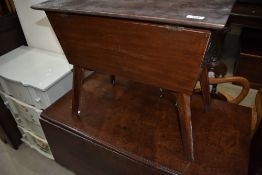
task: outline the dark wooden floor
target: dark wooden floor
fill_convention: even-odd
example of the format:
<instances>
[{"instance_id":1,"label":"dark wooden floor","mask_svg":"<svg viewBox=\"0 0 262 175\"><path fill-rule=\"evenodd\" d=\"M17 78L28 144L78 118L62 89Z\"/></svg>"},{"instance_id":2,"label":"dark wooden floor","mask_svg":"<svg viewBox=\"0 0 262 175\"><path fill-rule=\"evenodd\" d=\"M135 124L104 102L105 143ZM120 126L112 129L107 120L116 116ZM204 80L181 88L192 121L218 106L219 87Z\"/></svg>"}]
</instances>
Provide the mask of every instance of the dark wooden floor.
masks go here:
<instances>
[{"instance_id":1,"label":"dark wooden floor","mask_svg":"<svg viewBox=\"0 0 262 175\"><path fill-rule=\"evenodd\" d=\"M152 171L150 174L166 174L223 175L241 175L247 174L248 168L250 137L250 130L251 112L248 108L242 107L217 100L212 100L211 108L211 112L204 112L201 96L194 95L192 99L192 120L196 159L194 162L187 161L183 152L182 147L178 122L175 97L171 94L165 91L160 99L159 88L136 83L117 77L117 83L113 87L108 76L94 74L89 80L84 83L80 107L82 116L78 119L71 117L71 94L69 93L53 105L43 112L41 122L56 161L65 166L80 174L87 174L91 172L94 174L131 174ZM129 162L139 165L143 165L140 171ZM115 156L121 156L114 159L109 159ZM149 171L142 171L148 167ZM92 147L93 152L90 151Z\"/></svg>"}]
</instances>

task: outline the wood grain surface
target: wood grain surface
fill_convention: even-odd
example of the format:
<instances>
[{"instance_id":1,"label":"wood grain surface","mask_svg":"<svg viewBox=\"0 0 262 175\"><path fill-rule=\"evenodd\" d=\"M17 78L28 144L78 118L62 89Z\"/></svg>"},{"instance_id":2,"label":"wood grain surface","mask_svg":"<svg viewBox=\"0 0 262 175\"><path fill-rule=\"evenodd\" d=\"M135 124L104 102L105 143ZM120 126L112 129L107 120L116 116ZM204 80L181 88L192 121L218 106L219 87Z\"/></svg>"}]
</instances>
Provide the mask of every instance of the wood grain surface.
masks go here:
<instances>
[{"instance_id":1,"label":"wood grain surface","mask_svg":"<svg viewBox=\"0 0 262 175\"><path fill-rule=\"evenodd\" d=\"M74 100L72 102L72 116L75 117L79 117L80 115L79 105L80 99L79 99L81 95L82 88L82 84L84 76L84 72L83 68L76 66L74 66L73 73L73 98Z\"/></svg>"},{"instance_id":2,"label":"wood grain surface","mask_svg":"<svg viewBox=\"0 0 262 175\"><path fill-rule=\"evenodd\" d=\"M206 30L184 28L140 22L136 22L132 21L88 16L60 14L48 12L47 15L58 38L67 58L71 64L81 67L118 76L123 76L133 80L167 89L186 93L190 95L194 88L201 70L200 66L204 58L210 36L210 32Z\"/></svg>"},{"instance_id":3,"label":"wood grain surface","mask_svg":"<svg viewBox=\"0 0 262 175\"><path fill-rule=\"evenodd\" d=\"M230 13L235 0L175 0L167 0L163 1L157 0L120 0L122 1L116 0L50 0L45 2L32 6L32 8L41 10L68 13L86 14L88 15L103 16L147 21L160 22L170 24L191 26L203 28L216 29L220 29L224 28Z\"/></svg>"},{"instance_id":4,"label":"wood grain surface","mask_svg":"<svg viewBox=\"0 0 262 175\"><path fill-rule=\"evenodd\" d=\"M179 93L177 96L177 107L179 114L179 118L182 142L183 146L183 149L188 159L193 161L194 159L194 145L192 129L191 112L190 104L191 102L191 98L190 96L185 94Z\"/></svg>"},{"instance_id":5,"label":"wood grain surface","mask_svg":"<svg viewBox=\"0 0 262 175\"><path fill-rule=\"evenodd\" d=\"M184 174L191 175L243 175L247 174L248 167L250 136L251 110L247 108L217 100L212 100L209 112L205 112L203 102L201 96L193 95L191 100L192 120L192 125L195 149L195 161L192 162L188 161L183 151L180 133L177 111L175 104L175 96L167 91L160 92L158 88L129 81L117 76L117 82L114 86L110 83L108 75L99 75L95 74L83 84L83 88L80 106L81 114L81 118L71 118L71 93L66 95L43 112L41 122L56 161L79 174L114 175L123 174L127 175L131 174L156 175Z\"/></svg>"}]
</instances>

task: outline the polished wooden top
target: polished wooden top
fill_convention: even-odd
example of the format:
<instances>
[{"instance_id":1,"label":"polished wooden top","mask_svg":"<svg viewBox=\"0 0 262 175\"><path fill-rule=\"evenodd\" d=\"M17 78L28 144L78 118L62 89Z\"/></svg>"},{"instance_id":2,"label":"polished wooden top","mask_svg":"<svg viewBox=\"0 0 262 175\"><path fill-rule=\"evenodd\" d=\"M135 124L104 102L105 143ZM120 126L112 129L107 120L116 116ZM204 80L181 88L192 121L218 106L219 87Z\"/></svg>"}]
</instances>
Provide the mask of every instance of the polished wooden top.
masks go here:
<instances>
[{"instance_id":1,"label":"polished wooden top","mask_svg":"<svg viewBox=\"0 0 262 175\"><path fill-rule=\"evenodd\" d=\"M116 0L50 0L45 2L32 6L33 9L36 9L48 11L53 11L65 13L69 13L86 14L91 15L112 17L117 18L122 18L158 22L179 25L191 26L203 28L216 29L220 29L224 27L230 14L233 5L235 0L167 0L163 1L159 0L120 0L122 1Z\"/></svg>"},{"instance_id":2,"label":"polished wooden top","mask_svg":"<svg viewBox=\"0 0 262 175\"><path fill-rule=\"evenodd\" d=\"M42 118L85 138L118 154L126 156L130 159L160 170L167 174L206 175L246 175L248 166L250 135L251 109L213 99L210 112L204 112L202 97L197 95L193 95L191 104L192 112L192 120L193 134L195 146L195 161L191 162L187 160L183 152L174 95L164 90L162 98L158 88L129 81L117 76L117 81L115 86L112 85L108 76L94 74L83 85L80 109L82 116L78 119L71 117L71 94L69 93L47 109L42 114ZM58 139L63 143L63 137Z\"/></svg>"}]
</instances>

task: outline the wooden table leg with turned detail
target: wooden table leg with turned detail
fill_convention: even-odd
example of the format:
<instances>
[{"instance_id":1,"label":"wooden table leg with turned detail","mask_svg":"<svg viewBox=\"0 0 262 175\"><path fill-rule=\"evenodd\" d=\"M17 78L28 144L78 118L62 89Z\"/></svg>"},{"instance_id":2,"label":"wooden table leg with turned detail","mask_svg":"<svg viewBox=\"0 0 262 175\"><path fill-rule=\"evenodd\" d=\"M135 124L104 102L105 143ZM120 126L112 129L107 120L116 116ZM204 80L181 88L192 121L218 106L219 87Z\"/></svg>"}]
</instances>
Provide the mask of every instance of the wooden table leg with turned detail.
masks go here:
<instances>
[{"instance_id":1,"label":"wooden table leg with turned detail","mask_svg":"<svg viewBox=\"0 0 262 175\"><path fill-rule=\"evenodd\" d=\"M203 97L203 99L205 111L208 111L210 106L211 100L210 92L209 83L208 71L208 67L206 64L203 69L199 80L200 84Z\"/></svg>"}]
</instances>

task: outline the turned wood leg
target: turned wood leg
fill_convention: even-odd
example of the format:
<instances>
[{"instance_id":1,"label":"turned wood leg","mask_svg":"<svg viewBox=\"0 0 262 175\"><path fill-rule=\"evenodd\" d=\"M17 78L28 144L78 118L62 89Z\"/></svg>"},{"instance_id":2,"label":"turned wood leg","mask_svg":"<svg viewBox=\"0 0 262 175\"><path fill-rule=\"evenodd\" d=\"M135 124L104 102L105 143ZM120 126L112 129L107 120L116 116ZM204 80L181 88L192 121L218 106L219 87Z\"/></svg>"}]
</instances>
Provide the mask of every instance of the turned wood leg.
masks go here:
<instances>
[{"instance_id":1,"label":"turned wood leg","mask_svg":"<svg viewBox=\"0 0 262 175\"><path fill-rule=\"evenodd\" d=\"M180 124L181 132L183 147L185 153L188 159L188 160L193 161L194 159L193 140L192 130L191 115L190 100L190 96L182 93L179 93L177 96L177 108L178 106Z\"/></svg>"},{"instance_id":2,"label":"turned wood leg","mask_svg":"<svg viewBox=\"0 0 262 175\"><path fill-rule=\"evenodd\" d=\"M210 60L208 64L209 68L209 71L211 71L215 73L215 77L217 78L221 76L224 77L227 71L227 68L225 64L221 62L221 60L223 49L224 40L227 33L230 31L229 28L223 28L225 29L215 31L213 34L213 40L212 45L210 49L211 51ZM217 85L213 85L211 90L211 94L216 94L217 89Z\"/></svg>"},{"instance_id":3,"label":"turned wood leg","mask_svg":"<svg viewBox=\"0 0 262 175\"><path fill-rule=\"evenodd\" d=\"M80 114L79 106L80 102L80 97L82 84L84 72L82 68L77 66L74 66L73 73L73 89L72 106L72 116L74 117L78 117Z\"/></svg>"},{"instance_id":4,"label":"turned wood leg","mask_svg":"<svg viewBox=\"0 0 262 175\"><path fill-rule=\"evenodd\" d=\"M214 72L215 79L216 78L224 77L226 75L227 71L227 66L219 60L218 60L215 58L214 57L208 65L208 69L210 72ZM211 86L213 87L212 88L210 93L214 95L216 94L217 90L217 85L215 84Z\"/></svg>"},{"instance_id":5,"label":"turned wood leg","mask_svg":"<svg viewBox=\"0 0 262 175\"><path fill-rule=\"evenodd\" d=\"M116 80L115 75L110 75L110 80L113 86L114 84L115 86Z\"/></svg>"},{"instance_id":6,"label":"turned wood leg","mask_svg":"<svg viewBox=\"0 0 262 175\"><path fill-rule=\"evenodd\" d=\"M202 72L200 79L200 84L202 92L204 105L205 110L208 111L210 106L211 100L209 86L208 70L207 66L205 66Z\"/></svg>"}]
</instances>

